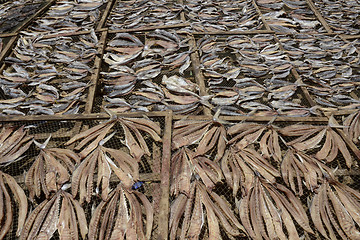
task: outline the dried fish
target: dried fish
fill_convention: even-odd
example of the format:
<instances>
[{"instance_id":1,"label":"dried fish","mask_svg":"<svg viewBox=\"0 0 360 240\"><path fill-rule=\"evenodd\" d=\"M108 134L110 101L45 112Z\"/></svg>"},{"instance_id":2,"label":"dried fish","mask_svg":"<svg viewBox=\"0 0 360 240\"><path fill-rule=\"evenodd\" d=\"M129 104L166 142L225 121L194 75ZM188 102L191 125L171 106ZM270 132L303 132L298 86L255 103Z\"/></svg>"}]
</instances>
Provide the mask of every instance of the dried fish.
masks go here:
<instances>
[{"instance_id":1,"label":"dried fish","mask_svg":"<svg viewBox=\"0 0 360 240\"><path fill-rule=\"evenodd\" d=\"M2 127L0 134L0 164L9 164L16 161L20 160L23 156L22 156L29 148L33 141L33 137L28 135L28 129L23 128L26 126L22 126L17 129L12 126L6 125Z\"/></svg>"},{"instance_id":2,"label":"dried fish","mask_svg":"<svg viewBox=\"0 0 360 240\"><path fill-rule=\"evenodd\" d=\"M356 239L360 237L360 232L357 226L359 225L359 206L360 194L356 191L348 186L337 181L331 177L325 175L324 181L312 199L309 209L311 217L317 230L327 239L338 239L337 235L344 239Z\"/></svg>"},{"instance_id":3,"label":"dried fish","mask_svg":"<svg viewBox=\"0 0 360 240\"><path fill-rule=\"evenodd\" d=\"M10 229L13 222L13 214L17 212L12 205L12 197L14 197L18 205L18 211L17 215L18 215L16 236L19 237L24 225L28 210L28 204L26 196L22 188L18 185L13 177L0 171L0 204L1 208L0 212L2 223L0 226L0 238L3 239Z\"/></svg>"},{"instance_id":4,"label":"dried fish","mask_svg":"<svg viewBox=\"0 0 360 240\"><path fill-rule=\"evenodd\" d=\"M180 232L180 239L194 238L198 238L204 226L208 226L207 232L208 230L209 239L218 239L220 236L220 225L227 236L237 236L241 234L241 231L245 232L243 227L232 212L228 205L227 201L222 198L214 192L210 191L201 181L197 180L191 183L191 187L190 194L187 196L183 194L179 194L171 204L169 225L170 231L170 240L176 239L177 232ZM178 229L181 225L181 230Z\"/></svg>"},{"instance_id":5,"label":"dried fish","mask_svg":"<svg viewBox=\"0 0 360 240\"><path fill-rule=\"evenodd\" d=\"M50 140L51 136L42 144L34 141L36 145L40 148L40 153L36 156L35 160L30 168L27 173L25 179L25 184L28 189L30 193L30 200L33 201L35 196L40 199L41 194L44 193L46 198L49 198L53 192L57 192L62 186L62 185L70 180L70 175L75 169L75 165L79 164L80 160L79 156L75 153L69 149L51 148L46 148L46 146Z\"/></svg>"},{"instance_id":6,"label":"dried fish","mask_svg":"<svg viewBox=\"0 0 360 240\"><path fill-rule=\"evenodd\" d=\"M107 22L107 26L111 29L130 29L154 26L173 25L178 24L184 22L180 20L180 12L182 11L182 7L180 5L161 0L156 1L156 3L152 2L148 2L143 0L133 0L130 2L117 2L113 9Z\"/></svg>"},{"instance_id":7,"label":"dried fish","mask_svg":"<svg viewBox=\"0 0 360 240\"><path fill-rule=\"evenodd\" d=\"M80 205L78 201L71 196L72 195L61 189L49 199L45 200L36 207L30 214L26 221L20 236L20 239L38 238L49 239L54 235L55 231L57 231L61 239L79 239L79 235L84 239L88 232L88 227L86 217L83 209Z\"/></svg>"},{"instance_id":8,"label":"dried fish","mask_svg":"<svg viewBox=\"0 0 360 240\"><path fill-rule=\"evenodd\" d=\"M325 141L323 145L320 145L321 149L317 151L315 157L320 160L326 160L326 162L331 162L337 157L339 150L344 157L347 167L351 167L353 163L353 160L348 149L346 144L339 134L334 131L331 127L331 123L329 120L329 126L317 126L297 124L288 126L280 130L280 133L286 136L297 136L298 138L287 143L287 145L291 146L300 151L311 149L318 148L321 141L325 136Z\"/></svg>"},{"instance_id":9,"label":"dried fish","mask_svg":"<svg viewBox=\"0 0 360 240\"><path fill-rule=\"evenodd\" d=\"M137 191L130 190L120 184L109 194L109 198L105 201L104 200L98 205L93 214L89 226L89 231L88 238L92 240L95 239L113 239L117 238L124 239L151 239L154 215L154 211L150 202L144 194ZM143 213L146 217L144 220Z\"/></svg>"},{"instance_id":10,"label":"dried fish","mask_svg":"<svg viewBox=\"0 0 360 240\"><path fill-rule=\"evenodd\" d=\"M268 182L260 176L256 176L253 181L251 188L249 189L249 193L241 198L237 205L239 212L241 222L251 238L256 239L300 239L299 234L294 222L296 222L306 231L310 233L314 233L310 226L308 218L300 200L288 189L282 185L275 183L273 184Z\"/></svg>"}]
</instances>

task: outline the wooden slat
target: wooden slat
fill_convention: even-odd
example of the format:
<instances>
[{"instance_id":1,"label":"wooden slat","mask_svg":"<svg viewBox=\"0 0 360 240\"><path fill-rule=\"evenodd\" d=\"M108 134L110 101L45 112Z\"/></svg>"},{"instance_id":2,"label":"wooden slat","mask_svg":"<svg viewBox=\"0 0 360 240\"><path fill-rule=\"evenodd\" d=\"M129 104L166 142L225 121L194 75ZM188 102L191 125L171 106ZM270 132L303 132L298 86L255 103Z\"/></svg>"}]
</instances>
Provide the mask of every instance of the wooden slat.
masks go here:
<instances>
[{"instance_id":1,"label":"wooden slat","mask_svg":"<svg viewBox=\"0 0 360 240\"><path fill-rule=\"evenodd\" d=\"M145 181L143 182L150 181L155 182L160 180L160 176L159 174L151 173L140 173L139 176L139 181ZM20 185L25 183L25 175L22 174L22 175L13 176L17 183L20 184ZM119 182L119 181L118 177L114 174L112 174L110 178L110 182ZM94 174L94 179L97 179L97 174Z\"/></svg>"},{"instance_id":2,"label":"wooden slat","mask_svg":"<svg viewBox=\"0 0 360 240\"><path fill-rule=\"evenodd\" d=\"M98 53L96 56L94 66L94 73L92 74L90 82L91 82L91 87L90 85L89 90L86 104L85 109L85 114L88 114L92 112L93 105L94 105L96 89L97 89L98 81L100 74L101 64L105 46L105 43L107 35L107 31L101 32L101 36L98 45Z\"/></svg>"},{"instance_id":3,"label":"wooden slat","mask_svg":"<svg viewBox=\"0 0 360 240\"><path fill-rule=\"evenodd\" d=\"M312 0L306 0L307 3L310 8L314 13L317 18L321 23L324 27L328 33L333 33L332 29L330 27L326 21L318 10L316 6L315 5Z\"/></svg>"},{"instance_id":4,"label":"wooden slat","mask_svg":"<svg viewBox=\"0 0 360 240\"><path fill-rule=\"evenodd\" d=\"M275 116L220 116L219 119L227 121L253 121L266 122L270 121L279 122L322 122L327 123L329 118L325 117L297 117ZM173 118L175 120L185 119L194 120L212 120L212 116L208 116L200 115L197 116L193 115L174 115Z\"/></svg>"},{"instance_id":5,"label":"wooden slat","mask_svg":"<svg viewBox=\"0 0 360 240\"><path fill-rule=\"evenodd\" d=\"M260 17L267 31L272 31L270 27L266 21L261 11L257 5L255 1L256 0L252 0L252 3Z\"/></svg>"},{"instance_id":6,"label":"wooden slat","mask_svg":"<svg viewBox=\"0 0 360 240\"><path fill-rule=\"evenodd\" d=\"M221 31L203 32L192 32L193 35L247 35L264 34L274 34L275 32L271 30L252 30L254 31L248 30L250 31Z\"/></svg>"},{"instance_id":7,"label":"wooden slat","mask_svg":"<svg viewBox=\"0 0 360 240\"><path fill-rule=\"evenodd\" d=\"M158 227L159 231L159 235L158 240L165 240L168 238L169 230L168 228L169 224L169 214L170 204L169 200L170 194L170 170L171 148L172 122L172 112L166 112L165 122L165 126L163 140L163 152L161 170L161 195L159 215L159 223Z\"/></svg>"},{"instance_id":8,"label":"wooden slat","mask_svg":"<svg viewBox=\"0 0 360 240\"><path fill-rule=\"evenodd\" d=\"M17 36L13 36L6 45L5 47L0 54L0 62L4 62L3 61L8 55L9 54L13 47L13 45L17 39ZM2 64L2 66L0 70L2 73L2 71L5 66L5 64Z\"/></svg>"},{"instance_id":9,"label":"wooden slat","mask_svg":"<svg viewBox=\"0 0 360 240\"><path fill-rule=\"evenodd\" d=\"M111 11L111 10L114 5L116 1L117 0L110 0L107 5L105 11L104 11L101 19L99 23L98 24L96 29L98 30L104 27L104 23L105 24L108 17Z\"/></svg>"},{"instance_id":10,"label":"wooden slat","mask_svg":"<svg viewBox=\"0 0 360 240\"><path fill-rule=\"evenodd\" d=\"M0 122L7 122L28 121L61 121L72 120L76 121L83 120L96 120L109 119L109 115L105 113L93 113L91 114L86 114L52 115L39 115L17 116L13 115L5 116L0 116ZM147 112L149 113L141 112L132 112L117 114L117 116L122 117L141 117L145 116L152 117L162 117L166 115L166 112L162 112L158 111L156 112Z\"/></svg>"},{"instance_id":11,"label":"wooden slat","mask_svg":"<svg viewBox=\"0 0 360 240\"><path fill-rule=\"evenodd\" d=\"M27 19L24 23L17 27L13 32L17 33L24 29L36 18L49 9L56 1L57 0L50 0L49 2L40 9L33 15Z\"/></svg>"}]
</instances>

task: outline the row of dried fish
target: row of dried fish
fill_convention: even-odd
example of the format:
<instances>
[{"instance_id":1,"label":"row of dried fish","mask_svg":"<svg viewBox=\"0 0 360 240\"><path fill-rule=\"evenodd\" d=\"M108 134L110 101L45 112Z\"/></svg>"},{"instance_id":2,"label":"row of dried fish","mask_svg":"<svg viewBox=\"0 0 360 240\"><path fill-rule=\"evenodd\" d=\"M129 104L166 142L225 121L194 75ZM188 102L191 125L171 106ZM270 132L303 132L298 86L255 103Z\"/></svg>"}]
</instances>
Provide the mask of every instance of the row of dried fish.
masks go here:
<instances>
[{"instance_id":1,"label":"row of dried fish","mask_svg":"<svg viewBox=\"0 0 360 240\"><path fill-rule=\"evenodd\" d=\"M189 79L177 75L188 75L191 62L191 50L189 44L189 38L173 31L156 30L146 34L144 42L141 38L127 33L118 33L112 40L108 42L104 56L104 60L108 65L108 69L102 72L104 87L103 86L105 103L104 107L116 112L163 110L170 109L178 113L187 113L195 111L202 102L206 103L207 97L199 97L199 87ZM175 72L170 75L169 72Z\"/></svg>"},{"instance_id":2,"label":"row of dried fish","mask_svg":"<svg viewBox=\"0 0 360 240\"><path fill-rule=\"evenodd\" d=\"M264 17L264 19L268 24L270 28L276 32L283 33L289 33L293 34L298 33L307 33L314 32L318 33L323 32L327 32L317 19L315 15L308 5L305 0L258 0L255 2L259 5Z\"/></svg>"},{"instance_id":3,"label":"row of dried fish","mask_svg":"<svg viewBox=\"0 0 360 240\"><path fill-rule=\"evenodd\" d=\"M181 6L174 2L170 2L163 0L150 1L142 0L133 0L129 1L117 1L117 5L113 8L111 13L108 19L107 25L111 29L131 29L145 27L155 26L172 25L182 23L180 19L180 13L182 10Z\"/></svg>"},{"instance_id":4,"label":"row of dried fish","mask_svg":"<svg viewBox=\"0 0 360 240\"><path fill-rule=\"evenodd\" d=\"M4 226L1 221L1 234L2 238L10 229L12 220L12 210L8 192L2 183L4 178L19 203L21 214L19 215L18 232L20 239L39 238L50 239L57 230L60 238L75 239L84 238L88 234L89 239L101 239L121 236L125 239L150 239L152 234L153 216L153 211L151 203L143 193L133 190L133 186L139 179L139 165L143 155L151 155L146 139L150 137L154 141L160 142L161 129L158 124L146 118L117 118L114 114L110 120L104 122L78 134L68 141L65 145L76 143L74 151L63 148L49 148L48 145L51 140L51 136L42 143L34 142L40 150L25 177L25 184L30 194L29 198L33 202L46 198L29 215L27 219L27 199L23 191L10 176L1 173L0 186L1 199L5 200L9 203L3 203L4 208ZM13 127L5 126L0 135L2 142L1 147L8 147L12 153L14 148L11 143L21 130L25 135L24 126L15 131ZM101 196L102 201L94 211L89 226L86 220L86 216L81 206L84 201L90 202L94 196ZM119 141L114 128L117 124L121 126L125 137L121 140L128 150L113 149L105 146L110 139L115 138ZM111 189L110 184L113 172L120 182L116 188ZM23 149L23 140L16 140L18 148ZM6 159L5 151L0 149ZM19 160L18 156L12 158ZM71 188L71 193L66 192ZM80 201L76 200L79 195ZM142 217L144 212L146 218Z\"/></svg>"},{"instance_id":5,"label":"row of dried fish","mask_svg":"<svg viewBox=\"0 0 360 240\"><path fill-rule=\"evenodd\" d=\"M357 207L360 203L359 193L352 189L336 181L332 170L325 164L330 162L341 152L349 168L352 163L352 159L343 139L331 128L338 127L332 119L327 126L316 126L296 124L283 128L278 128L272 123L265 125L254 123L242 123L234 124L220 120L215 116L213 121L180 120L174 123L172 148L179 150L174 153L171 162L171 193L176 196L171 206L170 224L171 234L171 239L198 236L202 231L203 226L208 226L205 235L216 240L220 235L220 225L227 235L238 236L243 232L255 239L299 239L300 230L296 226L295 222L307 232L313 234L308 217L300 201L295 195L303 195L303 184L310 191L316 193L312 199L310 209L311 217L316 227L323 236L328 238L327 232L323 228L324 222L332 239L336 239L334 233L335 228L342 237L346 235L351 239L356 238L359 233L356 227L359 211ZM214 192L217 184L221 183L223 175L228 186L232 188L242 227L233 216L233 210L229 209L230 204ZM328 182L332 183L338 193L332 196L330 208L329 203L322 205L323 201L317 202ZM282 177L287 187L278 183L278 177ZM291 141L284 141L289 137L298 137ZM310 155L308 151L316 150L316 154ZM238 190L241 190L241 197L238 201ZM288 148L285 154L283 150L284 144ZM281 164L281 172L276 167ZM344 196L344 189L349 192ZM323 139L326 134L325 144Z\"/></svg>"},{"instance_id":6,"label":"row of dried fish","mask_svg":"<svg viewBox=\"0 0 360 240\"><path fill-rule=\"evenodd\" d=\"M78 39L70 37L62 37L46 39L42 38L31 39L20 36L11 56L5 59L5 67L0 76L1 88L5 99L0 100L0 109L2 109L2 114L11 115L30 115L43 114L47 115L58 114L77 114L86 100L87 89L90 84L90 77L93 72L93 61L97 53L97 37L94 32L92 34L79 36Z\"/></svg>"},{"instance_id":7,"label":"row of dried fish","mask_svg":"<svg viewBox=\"0 0 360 240\"><path fill-rule=\"evenodd\" d=\"M239 0L230 2L221 0L217 1L209 0L210 1L198 0L193 1L184 1L184 6L185 16L191 25L191 29L197 31L205 32L220 31L235 31L258 30L263 28L263 24L251 0Z\"/></svg>"},{"instance_id":8,"label":"row of dried fish","mask_svg":"<svg viewBox=\"0 0 360 240\"><path fill-rule=\"evenodd\" d=\"M331 110L332 109L344 108L348 109L353 108L358 108L360 101L353 95L358 89L360 76L359 72L360 54L356 47L356 43L343 41L339 37L335 36L309 35L297 35L293 37L285 36L278 36L285 50L289 55L292 60L291 63L303 77L303 80L310 94L314 96L315 102L322 108Z\"/></svg>"},{"instance_id":9,"label":"row of dried fish","mask_svg":"<svg viewBox=\"0 0 360 240\"><path fill-rule=\"evenodd\" d=\"M332 30L337 33L348 34L354 35L360 33L360 27L359 18L360 6L358 1L354 0L349 1L343 0L338 1L324 0L314 0L315 7L317 7Z\"/></svg>"},{"instance_id":10,"label":"row of dried fish","mask_svg":"<svg viewBox=\"0 0 360 240\"><path fill-rule=\"evenodd\" d=\"M100 0L89 1L89 0L68 0L55 2L55 5L51 6L49 10L46 13L46 14L36 19L26 30L22 31L23 34L30 36L42 36L50 34L70 32L74 32L94 29L101 16L100 8L104 5L104 1Z\"/></svg>"},{"instance_id":11,"label":"row of dried fish","mask_svg":"<svg viewBox=\"0 0 360 240\"><path fill-rule=\"evenodd\" d=\"M272 35L257 35L253 36L238 35L231 36L224 40L206 36L198 41L198 47L201 54L200 59L201 67L207 83L209 91L212 96L210 103L220 109L222 115L248 115L246 114L270 115L307 116L312 113L316 114L313 110L308 108L302 104L301 99L296 98L295 94L297 90L302 84L292 79L290 74L292 69L292 66L287 59L287 55L282 51L280 45L275 43Z\"/></svg>"},{"instance_id":12,"label":"row of dried fish","mask_svg":"<svg viewBox=\"0 0 360 240\"><path fill-rule=\"evenodd\" d=\"M43 4L39 1L27 0L24 0L20 1L10 1L6 3L1 4L0 7L0 33L3 33L10 32L16 29L19 25L38 11L42 5Z\"/></svg>"}]
</instances>

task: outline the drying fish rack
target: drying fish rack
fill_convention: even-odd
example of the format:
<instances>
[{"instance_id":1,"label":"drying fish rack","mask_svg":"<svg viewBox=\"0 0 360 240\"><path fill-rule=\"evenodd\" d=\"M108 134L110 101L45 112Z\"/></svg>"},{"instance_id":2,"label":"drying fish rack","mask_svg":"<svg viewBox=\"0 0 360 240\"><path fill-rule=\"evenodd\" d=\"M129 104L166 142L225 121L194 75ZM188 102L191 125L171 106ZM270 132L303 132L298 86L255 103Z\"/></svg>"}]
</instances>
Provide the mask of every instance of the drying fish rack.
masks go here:
<instances>
[{"instance_id":1,"label":"drying fish rack","mask_svg":"<svg viewBox=\"0 0 360 240\"><path fill-rule=\"evenodd\" d=\"M102 64L102 55L109 35L119 32L136 33L140 34L157 29L180 29L191 25L182 11L179 16L184 23L171 25L144 27L133 29L111 30L107 28L106 23L112 9L116 4L118 0L109 0L105 7L101 9L102 16L96 25L95 31L99 34L99 53L96 57L94 63L95 71L90 80L92 84L89 89L84 113L76 115L46 116L0 116L0 123L19 126L24 125L34 125L30 129L30 133L34 135L36 140L42 142L51 134L52 138L48 146L61 146L74 135L85 129L109 118L107 114L101 112L102 98L98 95L100 86L99 81ZM119 114L119 116L130 117L141 117L146 116L161 125L163 144L156 144L152 142L148 142L152 149L152 156L140 175L140 180L148 182L141 191L153 202L155 210L155 220L153 230L153 239L167 239L169 231L168 227L169 207L172 199L169 193L169 171L170 167L172 126L173 122L184 118L198 120L212 120L211 110L204 107L203 111L198 112L197 116L187 116L175 115L170 112L130 113ZM340 122L342 117L355 112L354 110L343 110L331 112L324 112L321 117L292 117L280 116L276 117L252 116L220 117L220 119L235 123L240 121L267 123L272 120L276 126L283 127L293 123L307 123L315 125L327 125L330 116L335 114L335 119ZM345 141L356 163L355 167L349 170L345 168L344 160L340 155L332 168L338 167L336 174L340 181L359 191L360 170L359 166L360 156L360 146L354 144L344 133L342 129L335 129ZM22 30L26 29L36 18L40 18L57 0L52 0L43 4L39 10L11 32L0 34L4 44L0 57L0 64L10 54ZM232 31L192 32L194 39L207 35L219 35L226 36L239 34L243 35L264 34L271 34L275 36L280 33L274 32L264 18L262 13L255 1L251 1L255 8L263 25L262 30L246 31ZM30 166L30 162L38 151L33 145L27 153L26 157L22 160L4 167L3 171L15 177L20 186L24 187L24 173ZM200 95L204 96L208 94L205 78L200 69L200 63L198 49L191 54L192 65L191 72L200 89ZM312 0L306 0L308 6L326 31L326 35L337 35L345 41L359 39L360 35L335 34ZM300 86L299 95L303 103L309 107L317 105L306 88ZM228 200L233 208L235 203L232 199L231 189L221 184L213 190ZM49 38L60 36L73 36L91 33L89 31L79 31L81 32L54 34L44 37ZM6 235L6 239L15 239L16 223L16 212L11 232ZM290 74L294 80L301 79L300 75L293 69ZM90 217L92 204L88 204L84 208L88 218ZM116 141L110 141L111 147L120 148ZM307 209L307 194L301 200ZM320 235L315 236L305 236L309 239L321 239ZM121 130L117 128L119 136L121 136ZM245 236L235 239L247 239ZM196 43L193 39L193 46L196 47ZM177 2L183 4L182 0ZM204 233L200 236L204 238Z\"/></svg>"}]
</instances>

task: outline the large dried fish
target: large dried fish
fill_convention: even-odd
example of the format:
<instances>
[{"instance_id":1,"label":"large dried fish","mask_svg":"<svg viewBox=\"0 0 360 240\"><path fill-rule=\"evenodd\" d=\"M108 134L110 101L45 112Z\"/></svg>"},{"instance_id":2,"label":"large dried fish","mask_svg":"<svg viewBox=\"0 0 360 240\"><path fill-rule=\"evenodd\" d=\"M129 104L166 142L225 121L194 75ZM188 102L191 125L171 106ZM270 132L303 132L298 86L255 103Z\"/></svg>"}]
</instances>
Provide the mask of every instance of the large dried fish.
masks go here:
<instances>
[{"instance_id":1,"label":"large dried fish","mask_svg":"<svg viewBox=\"0 0 360 240\"><path fill-rule=\"evenodd\" d=\"M216 163L205 157L201 156L197 156L197 154L187 148L183 147L177 152L172 156L171 163L171 177L170 190L172 194L177 195L181 193L188 195L190 194L190 188L191 182L194 177L200 179L205 185L208 189L212 189L215 185L221 181L222 177L221 169Z\"/></svg>"},{"instance_id":2,"label":"large dried fish","mask_svg":"<svg viewBox=\"0 0 360 240\"><path fill-rule=\"evenodd\" d=\"M275 183L276 177L280 177L279 171L275 168L263 157L253 149L247 148L237 151L232 147L226 151L221 161L221 168L225 177L226 182L228 186L232 188L234 197L236 196L240 188L243 195L247 195L251 188L256 173L262 176L266 179L271 183Z\"/></svg>"},{"instance_id":3,"label":"large dried fish","mask_svg":"<svg viewBox=\"0 0 360 240\"><path fill-rule=\"evenodd\" d=\"M151 239L153 223L153 208L147 197L141 192L129 190L120 183L110 194L107 201L103 201L98 205L93 214L90 222L88 238L91 240L96 239ZM144 219L143 215L147 216Z\"/></svg>"},{"instance_id":4,"label":"large dried fish","mask_svg":"<svg viewBox=\"0 0 360 240\"><path fill-rule=\"evenodd\" d=\"M310 125L294 124L281 129L280 133L287 136L299 137L294 140L286 143L289 145L300 151L302 151L317 148L325 136L325 141L322 146L320 144L321 149L317 151L315 157L320 160L324 160L327 162L331 162L337 157L339 150L344 157L347 167L351 167L353 163L353 160L346 144L340 135L331 128L331 124L328 126L316 126Z\"/></svg>"},{"instance_id":5,"label":"large dried fish","mask_svg":"<svg viewBox=\"0 0 360 240\"><path fill-rule=\"evenodd\" d=\"M78 155L72 151L68 149L52 148L46 148L46 146L49 141L51 136L45 141L43 145L35 141L35 142L40 148L40 152L35 158L35 160L30 168L27 173L25 179L25 184L28 189L30 193L30 200L34 200L35 195L39 199L43 192L46 198L50 197L52 192L57 192L62 186L62 185L70 180L70 174L75 170L75 166L81 161Z\"/></svg>"},{"instance_id":6,"label":"large dried fish","mask_svg":"<svg viewBox=\"0 0 360 240\"><path fill-rule=\"evenodd\" d=\"M241 222L251 238L256 239L300 239L298 231L295 225L295 221L299 224L301 228L310 233L313 233L308 218L300 200L288 189L282 185L276 183L272 184L258 176L256 176L251 187L248 194L242 197L242 198L237 205L239 211Z\"/></svg>"},{"instance_id":7,"label":"large dried fish","mask_svg":"<svg viewBox=\"0 0 360 240\"><path fill-rule=\"evenodd\" d=\"M353 112L355 113L348 115L344 121L343 120L344 130L345 134L355 143L358 143L360 140L360 120L359 122L360 117L360 113L358 112Z\"/></svg>"},{"instance_id":8,"label":"large dried fish","mask_svg":"<svg viewBox=\"0 0 360 240\"><path fill-rule=\"evenodd\" d=\"M216 151L215 161L221 159L224 153L227 141L226 130L224 126L217 120L205 122L207 121L180 120L174 123L174 128L172 142L172 148L177 149L184 146L189 146L193 144L198 144L196 152L196 155L203 155L209 152Z\"/></svg>"},{"instance_id":9,"label":"large dried fish","mask_svg":"<svg viewBox=\"0 0 360 240\"><path fill-rule=\"evenodd\" d=\"M15 212L18 216L16 236L20 236L20 232L22 231L27 214L28 210L28 204L26 196L22 188L18 185L13 177L0 171L0 214L1 218L0 231L0 239L3 239L10 229L13 222ZM18 205L18 213L12 205L12 198L14 197Z\"/></svg>"},{"instance_id":10,"label":"large dried fish","mask_svg":"<svg viewBox=\"0 0 360 240\"><path fill-rule=\"evenodd\" d=\"M316 192L322 181L323 173L325 171L330 175L332 174L331 170L324 164L316 159L292 148L289 148L282 161L281 166L281 173L284 180L287 186L289 186L294 193L299 196L303 195L303 183L307 189L313 192Z\"/></svg>"},{"instance_id":11,"label":"large dried fish","mask_svg":"<svg viewBox=\"0 0 360 240\"><path fill-rule=\"evenodd\" d=\"M355 190L339 182L328 176L326 176L323 183L318 190L318 191L314 196L309 207L310 214L316 228L326 239L339 239L339 237L343 239L360 239L360 232L358 227L360 224L359 212L360 206L360 194Z\"/></svg>"},{"instance_id":12,"label":"large dried fish","mask_svg":"<svg viewBox=\"0 0 360 240\"><path fill-rule=\"evenodd\" d=\"M87 220L83 209L80 205L78 201L73 198L70 194L61 189L49 199L45 200L36 207L30 214L26 221L20 236L20 239L51 239L56 230L57 231L61 239L72 239L76 240L80 238L80 236L84 239L88 232Z\"/></svg>"},{"instance_id":13,"label":"large dried fish","mask_svg":"<svg viewBox=\"0 0 360 240\"><path fill-rule=\"evenodd\" d=\"M33 137L28 135L28 130L23 126L17 129L12 126L6 125L2 127L0 134L0 164L9 164L13 162L21 159L23 154L28 150L33 141L32 142Z\"/></svg>"},{"instance_id":14,"label":"large dried fish","mask_svg":"<svg viewBox=\"0 0 360 240\"><path fill-rule=\"evenodd\" d=\"M178 234L180 239L197 239L205 226L207 226L208 238L212 240L221 238L220 233L220 225L222 228L223 232L229 236L237 236L245 231L241 224L240 224L230 208L229 203L214 192L210 191L204 184L199 181L194 181L191 185L191 187L189 195L179 194L175 199L171 205L169 222L170 234L170 240L177 239Z\"/></svg>"}]
</instances>

